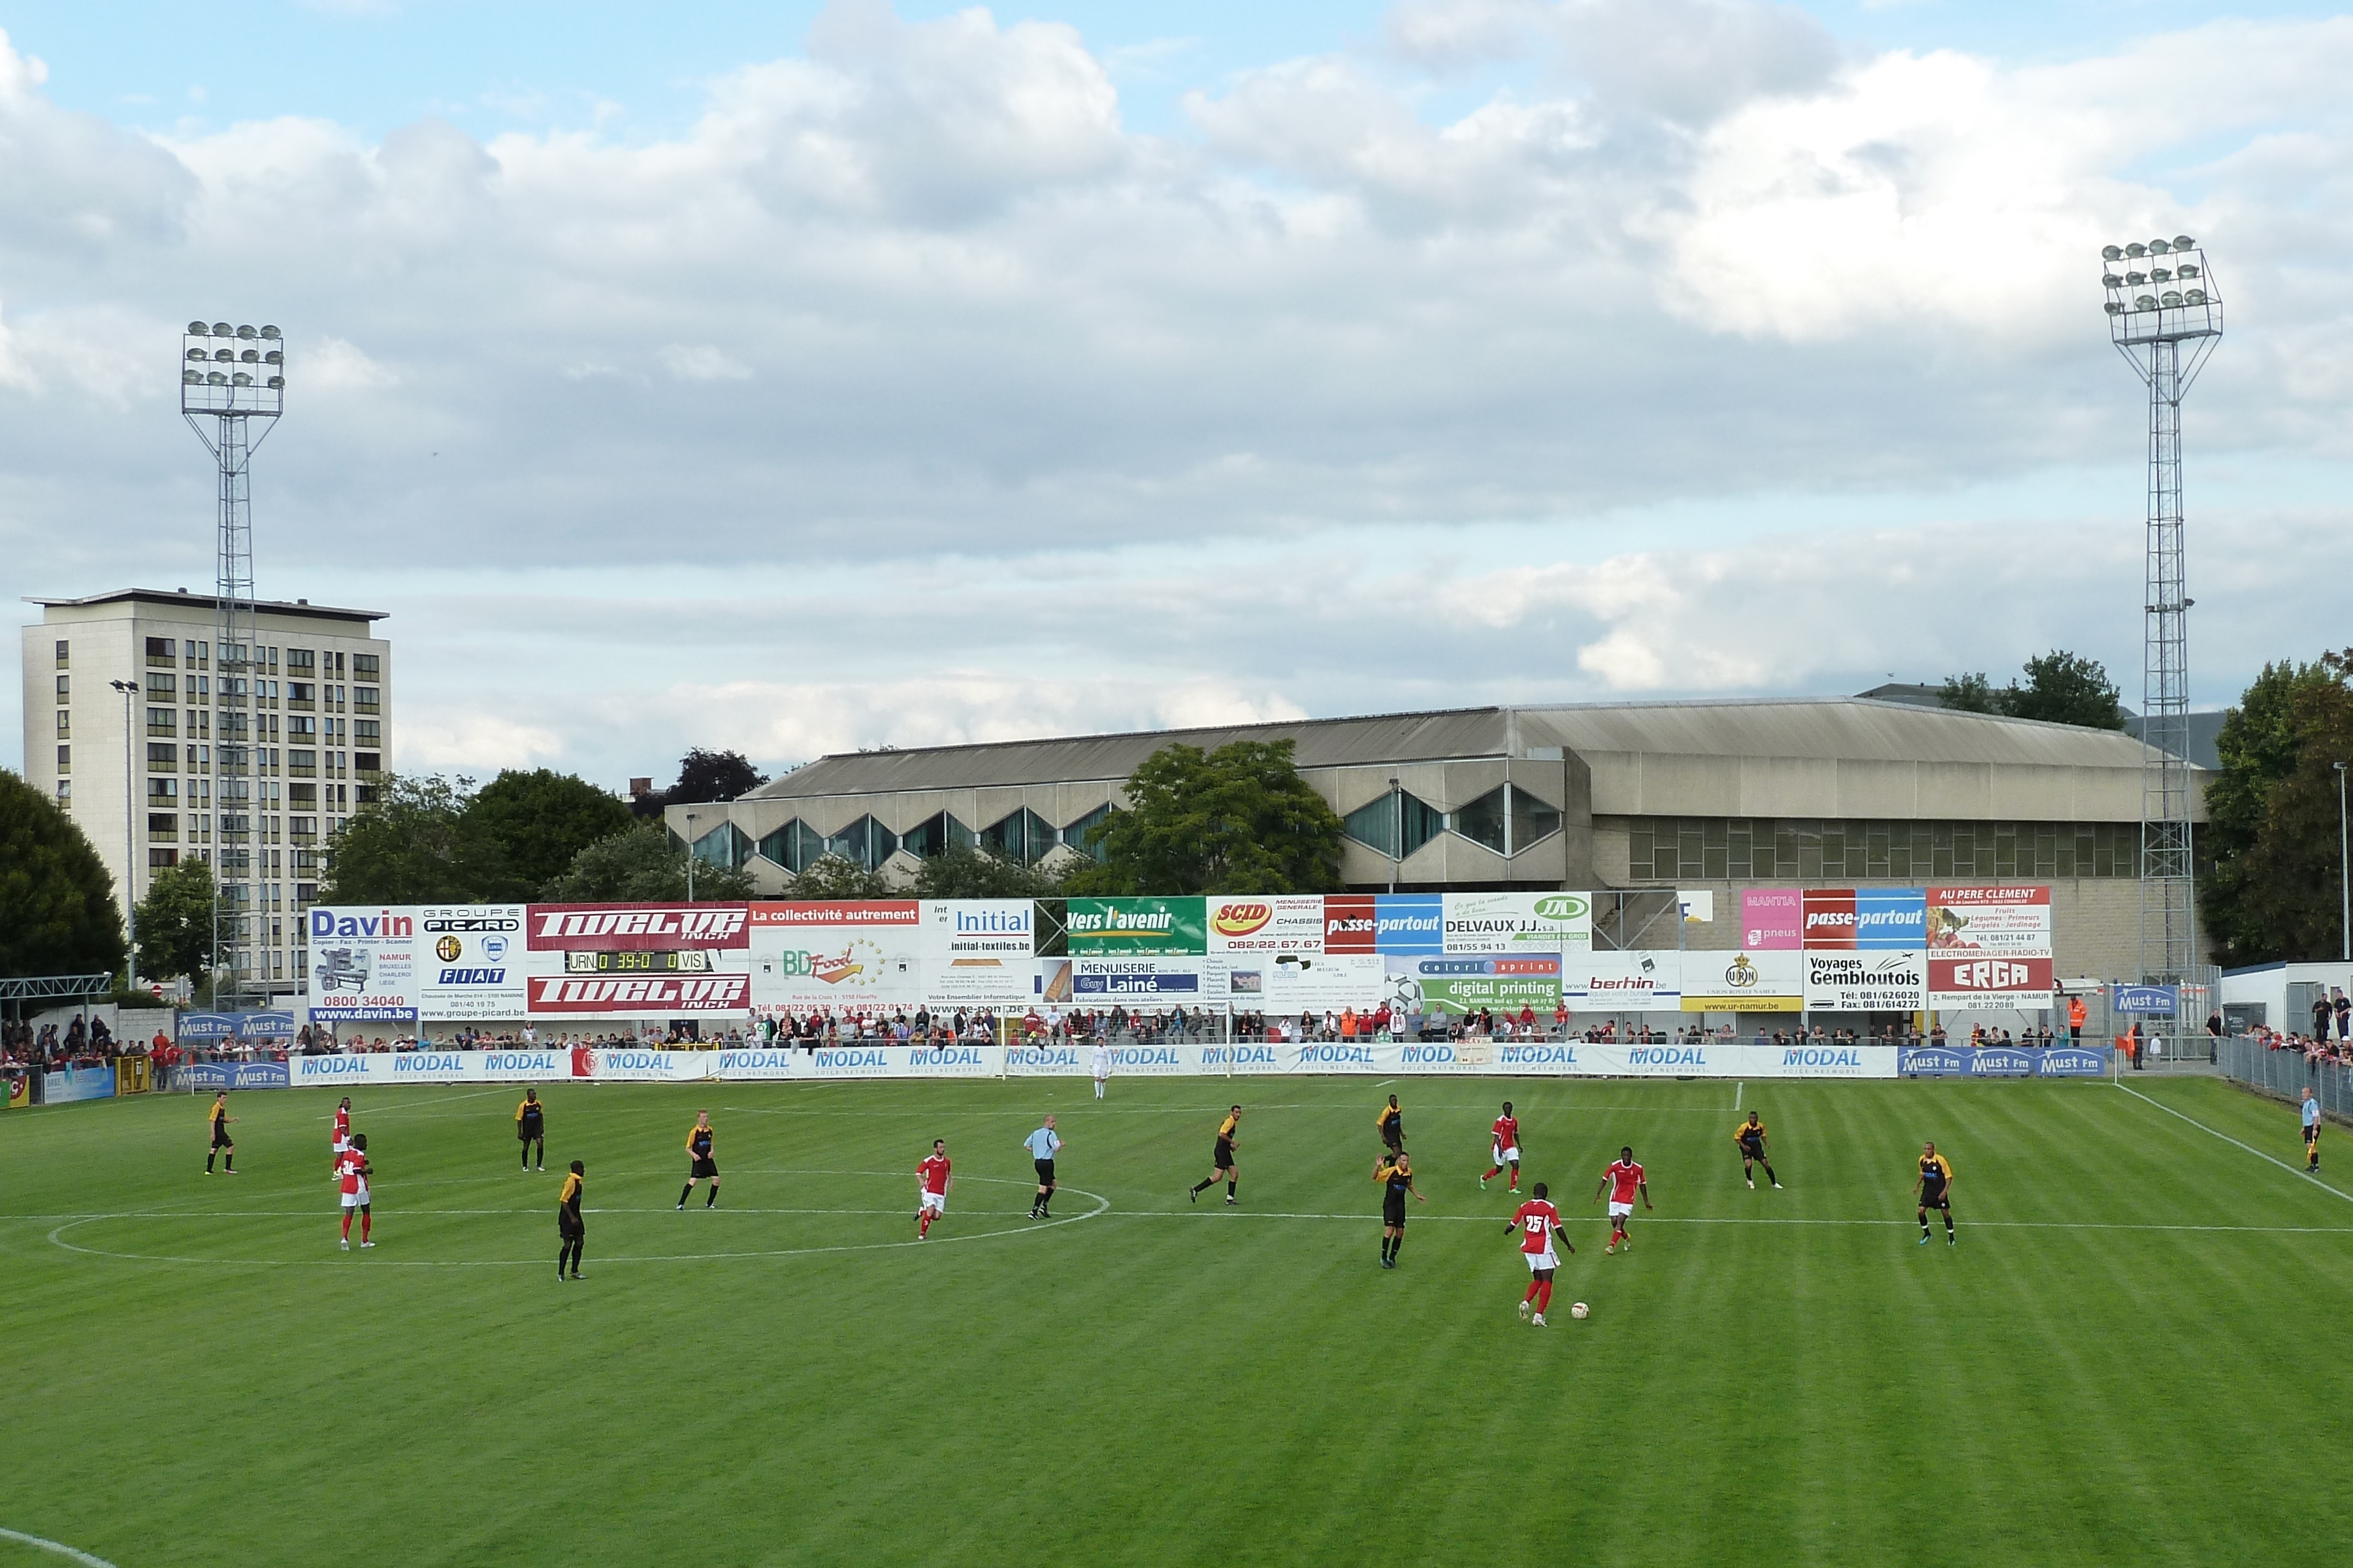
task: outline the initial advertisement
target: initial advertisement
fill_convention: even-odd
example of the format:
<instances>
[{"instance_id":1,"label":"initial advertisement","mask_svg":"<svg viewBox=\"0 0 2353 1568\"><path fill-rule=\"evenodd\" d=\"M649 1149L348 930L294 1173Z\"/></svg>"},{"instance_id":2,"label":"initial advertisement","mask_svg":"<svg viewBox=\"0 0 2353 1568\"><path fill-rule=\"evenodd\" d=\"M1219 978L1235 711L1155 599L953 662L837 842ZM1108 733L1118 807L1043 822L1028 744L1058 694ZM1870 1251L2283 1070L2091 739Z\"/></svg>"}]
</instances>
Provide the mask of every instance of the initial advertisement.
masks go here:
<instances>
[{"instance_id":1,"label":"initial advertisement","mask_svg":"<svg viewBox=\"0 0 2353 1568\"><path fill-rule=\"evenodd\" d=\"M1682 954L1684 979L1681 1007L1689 1012L1801 1012L1805 1004L1805 973L1803 955L1793 945L1788 949Z\"/></svg>"},{"instance_id":2,"label":"initial advertisement","mask_svg":"<svg viewBox=\"0 0 2353 1568\"><path fill-rule=\"evenodd\" d=\"M1805 1005L1812 1011L1884 1013L1920 1012L1926 1005L1925 953L1915 950L1886 952L1809 951L1806 954Z\"/></svg>"},{"instance_id":3,"label":"initial advertisement","mask_svg":"<svg viewBox=\"0 0 2353 1568\"><path fill-rule=\"evenodd\" d=\"M1025 1005L1032 999L1035 970L1035 904L1028 900L927 900L922 907L920 954L923 986L927 1002L942 1005L973 1005L1002 1007Z\"/></svg>"},{"instance_id":4,"label":"initial advertisement","mask_svg":"<svg viewBox=\"0 0 2353 1568\"><path fill-rule=\"evenodd\" d=\"M1449 893L1441 895L1443 951L1449 954L1539 952L1556 955L1592 947L1592 905L1588 895L1580 893Z\"/></svg>"}]
</instances>

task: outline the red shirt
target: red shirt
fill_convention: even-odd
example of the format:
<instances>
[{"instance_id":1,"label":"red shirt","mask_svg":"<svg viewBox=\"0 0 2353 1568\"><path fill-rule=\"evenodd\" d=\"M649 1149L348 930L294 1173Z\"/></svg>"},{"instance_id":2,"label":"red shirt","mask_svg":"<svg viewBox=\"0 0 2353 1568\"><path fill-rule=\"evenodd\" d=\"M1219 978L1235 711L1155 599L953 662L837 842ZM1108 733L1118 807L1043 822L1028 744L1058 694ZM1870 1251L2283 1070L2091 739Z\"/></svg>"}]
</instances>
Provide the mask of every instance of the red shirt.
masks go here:
<instances>
[{"instance_id":1,"label":"red shirt","mask_svg":"<svg viewBox=\"0 0 2353 1568\"><path fill-rule=\"evenodd\" d=\"M943 1195L946 1193L951 1163L948 1158L943 1155L926 1157L918 1166L918 1173L923 1188L927 1192Z\"/></svg>"},{"instance_id":2,"label":"red shirt","mask_svg":"<svg viewBox=\"0 0 2353 1568\"><path fill-rule=\"evenodd\" d=\"M350 1120L348 1110L339 1106L334 1115L333 1123L333 1142L340 1143L348 1141Z\"/></svg>"},{"instance_id":3,"label":"red shirt","mask_svg":"<svg viewBox=\"0 0 2353 1568\"><path fill-rule=\"evenodd\" d=\"M1518 1124L1515 1117L1501 1116L1493 1122L1493 1134L1495 1144L1499 1149L1514 1149L1518 1146L1517 1132Z\"/></svg>"},{"instance_id":4,"label":"red shirt","mask_svg":"<svg viewBox=\"0 0 2353 1568\"><path fill-rule=\"evenodd\" d=\"M1611 1201L1631 1204L1643 1179L1643 1168L1638 1163L1614 1160L1605 1172L1605 1178L1612 1183Z\"/></svg>"},{"instance_id":5,"label":"red shirt","mask_svg":"<svg viewBox=\"0 0 2353 1568\"><path fill-rule=\"evenodd\" d=\"M1514 1216L1514 1223L1523 1229L1522 1251L1531 1255L1539 1255L1552 1248L1552 1238L1560 1223L1556 1209L1549 1201L1533 1199L1522 1205Z\"/></svg>"},{"instance_id":6,"label":"red shirt","mask_svg":"<svg viewBox=\"0 0 2353 1568\"><path fill-rule=\"evenodd\" d=\"M364 1184L363 1171L366 1163L365 1156L355 1150L346 1149L336 1158L335 1170L340 1181L340 1189L343 1194L355 1194L360 1192Z\"/></svg>"}]
</instances>

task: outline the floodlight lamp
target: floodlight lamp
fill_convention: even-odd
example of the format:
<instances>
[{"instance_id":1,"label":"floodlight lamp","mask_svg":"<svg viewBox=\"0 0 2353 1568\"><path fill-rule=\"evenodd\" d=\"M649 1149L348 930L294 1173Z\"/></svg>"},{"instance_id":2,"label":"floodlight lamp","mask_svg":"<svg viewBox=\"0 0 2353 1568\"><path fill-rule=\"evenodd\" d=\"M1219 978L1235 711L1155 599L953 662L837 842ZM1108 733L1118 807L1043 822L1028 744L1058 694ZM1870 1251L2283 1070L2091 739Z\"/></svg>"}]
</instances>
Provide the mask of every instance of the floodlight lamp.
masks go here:
<instances>
[{"instance_id":1,"label":"floodlight lamp","mask_svg":"<svg viewBox=\"0 0 2353 1568\"><path fill-rule=\"evenodd\" d=\"M259 329L259 334L261 338L273 341L279 340L281 336L280 329L274 325L265 325Z\"/></svg>"},{"instance_id":2,"label":"floodlight lamp","mask_svg":"<svg viewBox=\"0 0 2353 1568\"><path fill-rule=\"evenodd\" d=\"M2133 242L2125 247L2126 255L2130 258L2138 258L2147 254L2147 247L2139 242Z\"/></svg>"},{"instance_id":3,"label":"floodlight lamp","mask_svg":"<svg viewBox=\"0 0 2353 1568\"><path fill-rule=\"evenodd\" d=\"M259 351L249 348L243 351L239 357L242 362L248 363L259 363L260 356Z\"/></svg>"},{"instance_id":4,"label":"floodlight lamp","mask_svg":"<svg viewBox=\"0 0 2353 1568\"><path fill-rule=\"evenodd\" d=\"M2200 268L2193 264L2185 264L2177 269L2177 277L2185 279L2193 279L2200 276Z\"/></svg>"},{"instance_id":5,"label":"floodlight lamp","mask_svg":"<svg viewBox=\"0 0 2353 1568\"><path fill-rule=\"evenodd\" d=\"M2102 281L2105 287L2111 289L2116 289L2124 286L2125 279L2114 273L2104 274Z\"/></svg>"},{"instance_id":6,"label":"floodlight lamp","mask_svg":"<svg viewBox=\"0 0 2353 1568\"><path fill-rule=\"evenodd\" d=\"M262 363L272 365L278 365L282 364L284 357L281 350L272 349L261 355Z\"/></svg>"},{"instance_id":7,"label":"floodlight lamp","mask_svg":"<svg viewBox=\"0 0 2353 1568\"><path fill-rule=\"evenodd\" d=\"M2188 250L2195 248L2195 241L2191 237L2185 235L2179 235L2175 237L2172 243L2175 250Z\"/></svg>"},{"instance_id":8,"label":"floodlight lamp","mask_svg":"<svg viewBox=\"0 0 2353 1568\"><path fill-rule=\"evenodd\" d=\"M2122 247L2112 244L2103 247L2101 254L2104 259L2111 262L2120 259L2124 254Z\"/></svg>"},{"instance_id":9,"label":"floodlight lamp","mask_svg":"<svg viewBox=\"0 0 2353 1568\"><path fill-rule=\"evenodd\" d=\"M2134 303L2135 310L2153 310L2158 309L2158 302L2155 296L2142 294L2136 297Z\"/></svg>"},{"instance_id":10,"label":"floodlight lamp","mask_svg":"<svg viewBox=\"0 0 2353 1568\"><path fill-rule=\"evenodd\" d=\"M268 378L266 384L270 390L282 390L285 384L283 375L273 375Z\"/></svg>"},{"instance_id":11,"label":"floodlight lamp","mask_svg":"<svg viewBox=\"0 0 2353 1568\"><path fill-rule=\"evenodd\" d=\"M227 384L227 376L223 373L216 371L207 374L206 381L208 385L216 386L222 386Z\"/></svg>"},{"instance_id":12,"label":"floodlight lamp","mask_svg":"<svg viewBox=\"0 0 2353 1568\"><path fill-rule=\"evenodd\" d=\"M200 321L193 321L188 323L187 330L187 334L193 336L204 336L208 335L209 330L206 324Z\"/></svg>"},{"instance_id":13,"label":"floodlight lamp","mask_svg":"<svg viewBox=\"0 0 2353 1568\"><path fill-rule=\"evenodd\" d=\"M184 384L201 384L204 380L204 374L193 369L184 370Z\"/></svg>"},{"instance_id":14,"label":"floodlight lamp","mask_svg":"<svg viewBox=\"0 0 2353 1568\"><path fill-rule=\"evenodd\" d=\"M2108 301L2105 307L2105 312L2113 316L2124 314L2124 306L2116 301Z\"/></svg>"},{"instance_id":15,"label":"floodlight lamp","mask_svg":"<svg viewBox=\"0 0 2353 1568\"><path fill-rule=\"evenodd\" d=\"M225 321L214 323L211 335L225 337L230 337L235 335L233 327Z\"/></svg>"},{"instance_id":16,"label":"floodlight lamp","mask_svg":"<svg viewBox=\"0 0 2353 1568\"><path fill-rule=\"evenodd\" d=\"M2160 236L2149 242L2148 249L2151 254L2161 255L2168 254L2170 248L2168 242Z\"/></svg>"},{"instance_id":17,"label":"floodlight lamp","mask_svg":"<svg viewBox=\"0 0 2353 1568\"><path fill-rule=\"evenodd\" d=\"M2204 306L2208 301L2208 297L2204 290L2198 289L2190 289L2184 293L2183 300L2188 306Z\"/></svg>"},{"instance_id":18,"label":"floodlight lamp","mask_svg":"<svg viewBox=\"0 0 2353 1568\"><path fill-rule=\"evenodd\" d=\"M237 330L237 335L243 340L251 341L258 336L256 329L249 324L239 326Z\"/></svg>"},{"instance_id":19,"label":"floodlight lamp","mask_svg":"<svg viewBox=\"0 0 2353 1568\"><path fill-rule=\"evenodd\" d=\"M225 348L214 352L213 358L217 362L227 363L235 360L235 351Z\"/></svg>"},{"instance_id":20,"label":"floodlight lamp","mask_svg":"<svg viewBox=\"0 0 2353 1568\"><path fill-rule=\"evenodd\" d=\"M2168 290L2161 297L2161 304L2167 308L2178 308L2183 304L2183 297L2179 291Z\"/></svg>"},{"instance_id":21,"label":"floodlight lamp","mask_svg":"<svg viewBox=\"0 0 2353 1568\"><path fill-rule=\"evenodd\" d=\"M231 385L238 387L249 386L253 384L251 375L244 372L237 372L231 378Z\"/></svg>"},{"instance_id":22,"label":"floodlight lamp","mask_svg":"<svg viewBox=\"0 0 2353 1568\"><path fill-rule=\"evenodd\" d=\"M209 356L206 351L200 348L193 348L185 352L185 358L192 362L207 360Z\"/></svg>"}]
</instances>

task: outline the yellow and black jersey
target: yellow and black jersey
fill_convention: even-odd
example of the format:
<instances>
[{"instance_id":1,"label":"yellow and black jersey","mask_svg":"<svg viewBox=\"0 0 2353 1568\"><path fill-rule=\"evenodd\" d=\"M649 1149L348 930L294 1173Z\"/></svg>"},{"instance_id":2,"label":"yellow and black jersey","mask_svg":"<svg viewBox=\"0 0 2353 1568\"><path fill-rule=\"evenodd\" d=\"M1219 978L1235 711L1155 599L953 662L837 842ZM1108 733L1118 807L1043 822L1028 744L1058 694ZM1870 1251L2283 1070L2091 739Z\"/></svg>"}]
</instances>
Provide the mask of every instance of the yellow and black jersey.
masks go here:
<instances>
[{"instance_id":1,"label":"yellow and black jersey","mask_svg":"<svg viewBox=\"0 0 2353 1568\"><path fill-rule=\"evenodd\" d=\"M528 1099L519 1104L515 1118L519 1125L542 1120L544 1112L544 1104L533 1099Z\"/></svg>"},{"instance_id":2,"label":"yellow and black jersey","mask_svg":"<svg viewBox=\"0 0 2353 1568\"><path fill-rule=\"evenodd\" d=\"M582 1177L576 1173L567 1173L559 1197L559 1212L561 1216L576 1223L581 1217L580 1210L585 1184Z\"/></svg>"},{"instance_id":3,"label":"yellow and black jersey","mask_svg":"<svg viewBox=\"0 0 2353 1568\"><path fill-rule=\"evenodd\" d=\"M216 1131L227 1121L227 1112L225 1103L216 1102L209 1110L208 1125Z\"/></svg>"},{"instance_id":4,"label":"yellow and black jersey","mask_svg":"<svg viewBox=\"0 0 2353 1568\"><path fill-rule=\"evenodd\" d=\"M1238 1128L1239 1119L1238 1114L1229 1114L1220 1124L1217 1136L1219 1141L1229 1142L1234 1139Z\"/></svg>"},{"instance_id":5,"label":"yellow and black jersey","mask_svg":"<svg viewBox=\"0 0 2353 1568\"><path fill-rule=\"evenodd\" d=\"M1744 1120L1736 1125L1735 1134L1736 1142L1743 1143L1760 1142L1765 1138L1767 1130L1760 1121L1753 1124Z\"/></svg>"},{"instance_id":6,"label":"yellow and black jersey","mask_svg":"<svg viewBox=\"0 0 2353 1568\"><path fill-rule=\"evenodd\" d=\"M686 1150L698 1158L709 1158L712 1152L715 1131L712 1128L697 1124L690 1129L685 1144Z\"/></svg>"},{"instance_id":7,"label":"yellow and black jersey","mask_svg":"<svg viewBox=\"0 0 2353 1568\"><path fill-rule=\"evenodd\" d=\"M1922 1156L1919 1162L1919 1175L1923 1194L1934 1194L1948 1185L1953 1177L1952 1167L1942 1154Z\"/></svg>"},{"instance_id":8,"label":"yellow and black jersey","mask_svg":"<svg viewBox=\"0 0 2353 1568\"><path fill-rule=\"evenodd\" d=\"M1402 1158L1385 1158L1377 1165L1373 1177L1376 1182L1385 1184L1387 1194L1400 1196L1410 1189L1412 1178L1409 1163Z\"/></svg>"},{"instance_id":9,"label":"yellow and black jersey","mask_svg":"<svg viewBox=\"0 0 2353 1568\"><path fill-rule=\"evenodd\" d=\"M1388 1131L1392 1121L1401 1121L1401 1109L1394 1106L1384 1106L1377 1117L1377 1128L1384 1131Z\"/></svg>"}]
</instances>

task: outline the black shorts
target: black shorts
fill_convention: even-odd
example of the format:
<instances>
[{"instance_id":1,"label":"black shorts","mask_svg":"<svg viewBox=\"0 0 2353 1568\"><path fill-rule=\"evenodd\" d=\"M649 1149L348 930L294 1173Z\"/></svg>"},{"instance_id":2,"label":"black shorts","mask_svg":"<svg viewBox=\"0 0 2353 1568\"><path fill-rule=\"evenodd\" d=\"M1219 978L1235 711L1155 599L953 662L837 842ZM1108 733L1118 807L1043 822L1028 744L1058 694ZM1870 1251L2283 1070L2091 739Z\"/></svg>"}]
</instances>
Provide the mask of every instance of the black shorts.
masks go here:
<instances>
[{"instance_id":1,"label":"black shorts","mask_svg":"<svg viewBox=\"0 0 2353 1568\"><path fill-rule=\"evenodd\" d=\"M719 1172L714 1156L695 1156L691 1162L691 1179L709 1178L714 1180L718 1179Z\"/></svg>"},{"instance_id":2,"label":"black shorts","mask_svg":"<svg viewBox=\"0 0 2353 1568\"><path fill-rule=\"evenodd\" d=\"M2316 1142L2319 1128L2317 1123L2305 1125L2302 1130L2304 1141L2308 1144Z\"/></svg>"},{"instance_id":3,"label":"black shorts","mask_svg":"<svg viewBox=\"0 0 2353 1568\"><path fill-rule=\"evenodd\" d=\"M1402 1227L1406 1222L1406 1203L1404 1194L1391 1194L1384 1195L1383 1222L1386 1226Z\"/></svg>"},{"instance_id":4,"label":"black shorts","mask_svg":"<svg viewBox=\"0 0 2353 1568\"><path fill-rule=\"evenodd\" d=\"M519 1123L518 1138L522 1142L543 1142L543 1124Z\"/></svg>"},{"instance_id":5,"label":"black shorts","mask_svg":"<svg viewBox=\"0 0 2353 1568\"><path fill-rule=\"evenodd\" d=\"M569 1241L585 1238L585 1223L567 1215L559 1213L559 1237Z\"/></svg>"},{"instance_id":6,"label":"black shorts","mask_svg":"<svg viewBox=\"0 0 2353 1568\"><path fill-rule=\"evenodd\" d=\"M1762 1140L1741 1140L1738 1145L1744 1159L1761 1162L1766 1158L1765 1150Z\"/></svg>"},{"instance_id":7,"label":"black shorts","mask_svg":"<svg viewBox=\"0 0 2353 1568\"><path fill-rule=\"evenodd\" d=\"M1033 1160L1038 1183L1042 1185L1051 1186L1055 1183L1054 1161L1050 1159Z\"/></svg>"},{"instance_id":8,"label":"black shorts","mask_svg":"<svg viewBox=\"0 0 2353 1568\"><path fill-rule=\"evenodd\" d=\"M1923 1193L1918 1203L1921 1209L1939 1209L1949 1213L1949 1194L1945 1191L1939 1190L1934 1193Z\"/></svg>"},{"instance_id":9,"label":"black shorts","mask_svg":"<svg viewBox=\"0 0 2353 1568\"><path fill-rule=\"evenodd\" d=\"M1232 1146L1228 1141L1219 1140L1216 1144L1213 1152L1213 1169L1232 1169L1236 1165Z\"/></svg>"},{"instance_id":10,"label":"black shorts","mask_svg":"<svg viewBox=\"0 0 2353 1568\"><path fill-rule=\"evenodd\" d=\"M212 1131L212 1147L216 1149L229 1147L233 1147L233 1141L228 1134L225 1125L216 1124Z\"/></svg>"}]
</instances>

